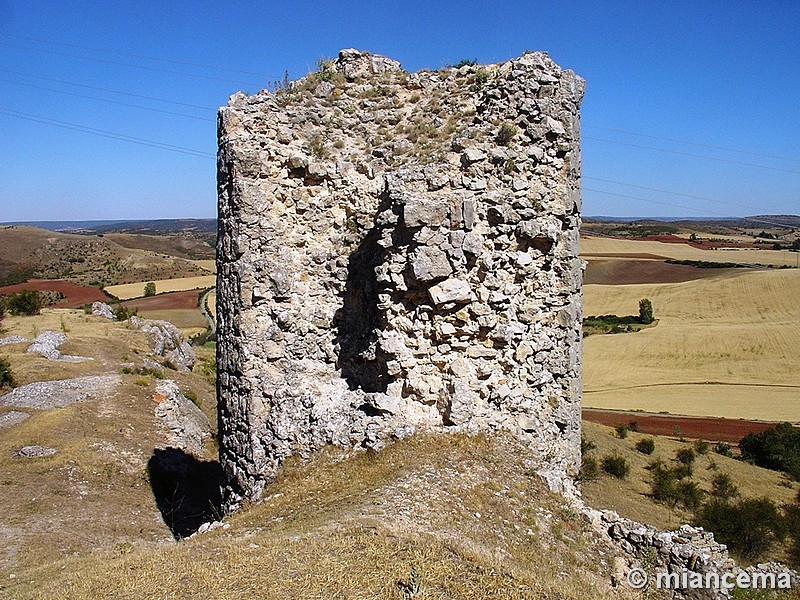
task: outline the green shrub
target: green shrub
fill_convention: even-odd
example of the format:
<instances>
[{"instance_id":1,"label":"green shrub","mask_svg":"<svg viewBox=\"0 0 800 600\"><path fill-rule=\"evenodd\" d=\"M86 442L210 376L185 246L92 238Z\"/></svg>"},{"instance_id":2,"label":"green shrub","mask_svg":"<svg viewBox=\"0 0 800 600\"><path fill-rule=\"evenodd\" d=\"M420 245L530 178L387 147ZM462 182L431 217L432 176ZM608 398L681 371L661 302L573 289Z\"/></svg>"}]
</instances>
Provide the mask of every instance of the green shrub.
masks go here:
<instances>
[{"instance_id":1,"label":"green shrub","mask_svg":"<svg viewBox=\"0 0 800 600\"><path fill-rule=\"evenodd\" d=\"M738 488L734 483L731 477L726 473L719 473L712 479L712 485L711 496L716 499L723 500L731 500L739 496L739 492Z\"/></svg>"},{"instance_id":2,"label":"green shrub","mask_svg":"<svg viewBox=\"0 0 800 600\"><path fill-rule=\"evenodd\" d=\"M784 539L786 532L786 522L774 502L766 497L757 499L749 499L734 503L718 499L707 502L699 512L697 524L714 533L717 541L727 545L731 551L748 561L755 561L764 556L773 546L775 542Z\"/></svg>"},{"instance_id":3,"label":"green shrub","mask_svg":"<svg viewBox=\"0 0 800 600\"><path fill-rule=\"evenodd\" d=\"M504 122L501 126L497 134L496 139L497 143L503 146L509 145L517 135L519 130L516 126L508 122Z\"/></svg>"},{"instance_id":4,"label":"green shrub","mask_svg":"<svg viewBox=\"0 0 800 600\"><path fill-rule=\"evenodd\" d=\"M584 457L582 460L582 464L579 473L579 480L584 481L591 481L597 479L599 476L599 467L596 459L592 457Z\"/></svg>"},{"instance_id":5,"label":"green shrub","mask_svg":"<svg viewBox=\"0 0 800 600\"><path fill-rule=\"evenodd\" d=\"M634 432L638 432L640 431L640 427L638 421L630 421L628 425L628 427L629 431Z\"/></svg>"},{"instance_id":6,"label":"green shrub","mask_svg":"<svg viewBox=\"0 0 800 600\"><path fill-rule=\"evenodd\" d=\"M690 466L695 462L696 456L695 451L691 448L680 448L676 453L676 458L681 464L685 465Z\"/></svg>"},{"instance_id":7,"label":"green shrub","mask_svg":"<svg viewBox=\"0 0 800 600\"><path fill-rule=\"evenodd\" d=\"M627 425L621 424L615 427L615 431L617 435L620 439L624 439L627 438L629 430Z\"/></svg>"},{"instance_id":8,"label":"green shrub","mask_svg":"<svg viewBox=\"0 0 800 600\"><path fill-rule=\"evenodd\" d=\"M709 451L710 447L709 443L704 440L697 440L694 445L694 449L698 455L707 455Z\"/></svg>"},{"instance_id":9,"label":"green shrub","mask_svg":"<svg viewBox=\"0 0 800 600\"><path fill-rule=\"evenodd\" d=\"M581 437L581 455L585 454L591 451L597 447L594 443L582 436Z\"/></svg>"},{"instance_id":10,"label":"green shrub","mask_svg":"<svg viewBox=\"0 0 800 600\"><path fill-rule=\"evenodd\" d=\"M732 457L732 451L730 443L720 441L715 444L714 450L717 454L728 457Z\"/></svg>"},{"instance_id":11,"label":"green shrub","mask_svg":"<svg viewBox=\"0 0 800 600\"><path fill-rule=\"evenodd\" d=\"M154 282L149 282L144 285L143 295L147 297L156 296L156 286Z\"/></svg>"},{"instance_id":12,"label":"green shrub","mask_svg":"<svg viewBox=\"0 0 800 600\"><path fill-rule=\"evenodd\" d=\"M652 304L650 300L645 298L639 301L639 321L643 324L649 324L653 323L654 319L654 315L653 308Z\"/></svg>"},{"instance_id":13,"label":"green shrub","mask_svg":"<svg viewBox=\"0 0 800 600\"><path fill-rule=\"evenodd\" d=\"M777 425L758 434L750 433L741 440L739 444L743 459L749 460L762 467L786 472L800 481L800 431L787 422Z\"/></svg>"},{"instance_id":14,"label":"green shrub","mask_svg":"<svg viewBox=\"0 0 800 600\"><path fill-rule=\"evenodd\" d=\"M629 474L630 468L625 458L614 455L609 455L604 457L601 464L603 471L619 479L624 479Z\"/></svg>"},{"instance_id":15,"label":"green shrub","mask_svg":"<svg viewBox=\"0 0 800 600\"><path fill-rule=\"evenodd\" d=\"M654 500L674 506L677 502L677 478L673 470L666 468L660 460L650 464L650 469L652 478L651 485L651 495Z\"/></svg>"},{"instance_id":16,"label":"green shrub","mask_svg":"<svg viewBox=\"0 0 800 600\"><path fill-rule=\"evenodd\" d=\"M452 67L458 69L465 66L473 66L477 65L477 60L474 60L462 59Z\"/></svg>"},{"instance_id":17,"label":"green shrub","mask_svg":"<svg viewBox=\"0 0 800 600\"><path fill-rule=\"evenodd\" d=\"M121 321L127 320L132 316L138 315L138 310L134 308L133 309L122 305L118 305L113 309L113 314L116 320Z\"/></svg>"},{"instance_id":18,"label":"green shrub","mask_svg":"<svg viewBox=\"0 0 800 600\"><path fill-rule=\"evenodd\" d=\"M699 488L698 484L692 481L679 481L676 486L677 501L685 508L693 512L697 512L701 507L705 492Z\"/></svg>"},{"instance_id":19,"label":"green shrub","mask_svg":"<svg viewBox=\"0 0 800 600\"><path fill-rule=\"evenodd\" d=\"M0 357L0 389L7 387L12 388L16 387L16 380L9 362L6 358Z\"/></svg>"},{"instance_id":20,"label":"green shrub","mask_svg":"<svg viewBox=\"0 0 800 600\"><path fill-rule=\"evenodd\" d=\"M43 301L42 294L37 290L23 290L6 297L4 303L6 311L13 315L18 315L31 316L39 314L43 305Z\"/></svg>"},{"instance_id":21,"label":"green shrub","mask_svg":"<svg viewBox=\"0 0 800 600\"><path fill-rule=\"evenodd\" d=\"M635 446L636 450L641 453L646 455L650 455L654 452L655 448L655 442L653 438L643 438L638 441Z\"/></svg>"},{"instance_id":22,"label":"green shrub","mask_svg":"<svg viewBox=\"0 0 800 600\"><path fill-rule=\"evenodd\" d=\"M489 72L482 68L476 70L474 77L474 89L477 91L481 90L485 85L489 79Z\"/></svg>"}]
</instances>

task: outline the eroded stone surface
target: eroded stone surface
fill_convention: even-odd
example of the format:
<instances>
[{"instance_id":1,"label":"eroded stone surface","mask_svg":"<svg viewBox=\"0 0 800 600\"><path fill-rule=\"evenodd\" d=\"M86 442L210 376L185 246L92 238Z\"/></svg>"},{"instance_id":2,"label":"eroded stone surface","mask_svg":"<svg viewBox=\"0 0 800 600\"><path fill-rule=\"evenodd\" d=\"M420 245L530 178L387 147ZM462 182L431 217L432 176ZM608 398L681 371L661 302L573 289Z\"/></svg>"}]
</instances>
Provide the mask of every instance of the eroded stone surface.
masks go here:
<instances>
[{"instance_id":1,"label":"eroded stone surface","mask_svg":"<svg viewBox=\"0 0 800 600\"><path fill-rule=\"evenodd\" d=\"M129 319L132 325L150 334L153 354L163 357L178 371L191 371L196 361L196 354L179 329L170 322L162 320L150 320L134 316Z\"/></svg>"},{"instance_id":2,"label":"eroded stone surface","mask_svg":"<svg viewBox=\"0 0 800 600\"><path fill-rule=\"evenodd\" d=\"M70 379L40 382L33 383L19 387L4 395L0 396L0 404L20 408L48 409L65 407L73 403L93 399L101 398L115 392L117 387L121 382L121 377L117 375L102 375L98 376L87 376Z\"/></svg>"},{"instance_id":3,"label":"eroded stone surface","mask_svg":"<svg viewBox=\"0 0 800 600\"><path fill-rule=\"evenodd\" d=\"M322 74L312 75L277 93L235 94L219 114L218 356L220 460L226 475L227 507L235 507L241 498L258 499L286 456L307 453L328 443L379 448L389 439L407 436L417 429L510 430L529 445L531 453L557 470L574 473L578 469L580 430L581 260L577 257L580 216L579 106L585 83L572 72L562 70L544 53L530 53L505 63L408 74L392 60L348 49Z\"/></svg>"}]
</instances>

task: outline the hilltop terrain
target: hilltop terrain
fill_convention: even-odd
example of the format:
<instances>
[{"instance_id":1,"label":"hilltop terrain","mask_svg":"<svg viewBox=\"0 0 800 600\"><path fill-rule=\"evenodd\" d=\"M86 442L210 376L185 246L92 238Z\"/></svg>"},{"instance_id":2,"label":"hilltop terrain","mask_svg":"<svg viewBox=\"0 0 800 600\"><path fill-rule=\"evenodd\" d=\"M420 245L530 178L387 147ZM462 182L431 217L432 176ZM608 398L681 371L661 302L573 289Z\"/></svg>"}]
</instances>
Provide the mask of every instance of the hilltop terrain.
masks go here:
<instances>
[{"instance_id":1,"label":"hilltop terrain","mask_svg":"<svg viewBox=\"0 0 800 600\"><path fill-rule=\"evenodd\" d=\"M183 257L213 258L213 248L203 241L179 236L162 237L145 235L117 234L108 236L69 234L48 231L27 226L6 226L0 226L0 285L20 283L30 278L51 279L64 279L77 284L100 286L151 280L202 275L208 272Z\"/></svg>"}]
</instances>

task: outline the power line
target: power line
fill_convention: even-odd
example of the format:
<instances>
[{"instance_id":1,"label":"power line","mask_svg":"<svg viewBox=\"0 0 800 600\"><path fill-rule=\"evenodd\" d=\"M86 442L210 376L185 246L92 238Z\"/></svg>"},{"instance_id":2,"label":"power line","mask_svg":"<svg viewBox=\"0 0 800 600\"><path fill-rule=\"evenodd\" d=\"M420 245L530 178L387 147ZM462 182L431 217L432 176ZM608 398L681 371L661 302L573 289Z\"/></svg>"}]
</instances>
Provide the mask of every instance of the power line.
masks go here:
<instances>
[{"instance_id":1,"label":"power line","mask_svg":"<svg viewBox=\"0 0 800 600\"><path fill-rule=\"evenodd\" d=\"M735 160L708 156L666 149L643 145L587 136L582 136L582 139L595 141L643 149L683 156L739 165L755 167L775 171L796 174L800 174L800 171L781 168Z\"/></svg>"},{"instance_id":2,"label":"power line","mask_svg":"<svg viewBox=\"0 0 800 600\"><path fill-rule=\"evenodd\" d=\"M184 147L127 135L68 122L62 121L11 109L0 107L0 113L26 120L40 123L108 138L156 148L169 151L205 158L215 158L214 154Z\"/></svg>"},{"instance_id":3,"label":"power line","mask_svg":"<svg viewBox=\"0 0 800 600\"><path fill-rule=\"evenodd\" d=\"M139 94L128 92L124 92L112 89L84 84L66 80L34 75L27 73L0 68L0 72L22 76L40 80L64 84L68 85L126 96L160 102L175 105L199 109L207 111L216 109L210 107L177 101Z\"/></svg>"},{"instance_id":4,"label":"power line","mask_svg":"<svg viewBox=\"0 0 800 600\"><path fill-rule=\"evenodd\" d=\"M197 120L209 122L215 122L215 119L181 113L150 107L103 98L60 90L0 78L0 81L13 84L66 95L100 101L123 106L129 107L176 116Z\"/></svg>"},{"instance_id":5,"label":"power line","mask_svg":"<svg viewBox=\"0 0 800 600\"><path fill-rule=\"evenodd\" d=\"M584 190L612 196L667 206L688 210L706 215L711 214L717 216L721 216L726 218L744 220L758 223L784 227L793 229L796 227L787 224L783 224L756 218L744 217L732 217L723 213L717 213L692 207L634 196L622 194L591 188L583 187Z\"/></svg>"},{"instance_id":6,"label":"power line","mask_svg":"<svg viewBox=\"0 0 800 600\"><path fill-rule=\"evenodd\" d=\"M190 73L183 71L179 71L135 64L105 59L88 57L79 55L37 48L33 48L14 44L8 42L0 41L0 45L28 51L38 52L46 54L75 58L88 61L127 67L175 75L193 77L229 83L243 84L250 86L264 86L266 82L260 83L216 77L197 73Z\"/></svg>"},{"instance_id":7,"label":"power line","mask_svg":"<svg viewBox=\"0 0 800 600\"><path fill-rule=\"evenodd\" d=\"M768 158L800 163L800 159L770 154L754 152L740 149L717 145L702 143L683 139L660 136L627 130L582 124L582 127L586 128L630 135L646 138L666 141L706 148L715 149Z\"/></svg>"},{"instance_id":8,"label":"power line","mask_svg":"<svg viewBox=\"0 0 800 600\"><path fill-rule=\"evenodd\" d=\"M723 201L707 197L671 191L662 189L643 186L619 181L587 176L582 176L583 179L629 187L683 197L711 202L713 203L738 207L756 211L762 211L763 209L758 207L731 202Z\"/></svg>"},{"instance_id":9,"label":"power line","mask_svg":"<svg viewBox=\"0 0 800 600\"><path fill-rule=\"evenodd\" d=\"M128 53L107 49L85 46L35 38L33 37L21 36L5 33L0 33L0 36L22 40L29 42L42 43L77 49L128 57L155 61L172 64L202 68L220 71L250 75L255 75L260 77L269 78L265 74L257 72L203 64L151 56Z\"/></svg>"}]
</instances>

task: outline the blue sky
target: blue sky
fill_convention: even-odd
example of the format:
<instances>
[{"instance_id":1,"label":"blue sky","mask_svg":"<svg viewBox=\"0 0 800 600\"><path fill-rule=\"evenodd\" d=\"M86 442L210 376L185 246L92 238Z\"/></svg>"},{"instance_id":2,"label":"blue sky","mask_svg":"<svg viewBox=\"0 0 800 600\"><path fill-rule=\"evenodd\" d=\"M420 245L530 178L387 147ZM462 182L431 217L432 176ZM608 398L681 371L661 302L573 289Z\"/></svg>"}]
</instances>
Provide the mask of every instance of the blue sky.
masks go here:
<instances>
[{"instance_id":1,"label":"blue sky","mask_svg":"<svg viewBox=\"0 0 800 600\"><path fill-rule=\"evenodd\" d=\"M467 58L486 63L506 60L528 50L546 50L562 67L572 69L588 81L582 110L584 214L624 216L707 216L800 213L800 3L794 0L659 2L522 1L334 2L185 2L115 1L27 2L0 0L0 221L210 217L216 214L215 159L215 109L239 88L252 93L287 72L294 79L314 69L318 57L334 56L341 47L354 47L391 56L409 70L440 67ZM164 144L191 151L185 154L53 126L53 121ZM163 112L106 102L101 99L141 106Z\"/></svg>"}]
</instances>

